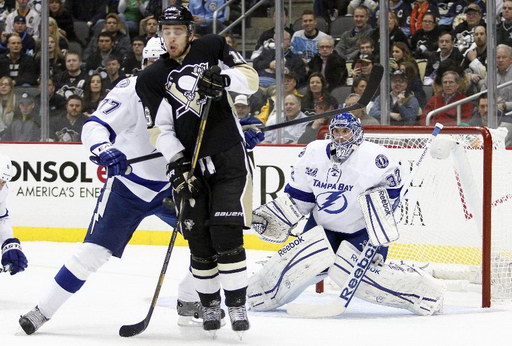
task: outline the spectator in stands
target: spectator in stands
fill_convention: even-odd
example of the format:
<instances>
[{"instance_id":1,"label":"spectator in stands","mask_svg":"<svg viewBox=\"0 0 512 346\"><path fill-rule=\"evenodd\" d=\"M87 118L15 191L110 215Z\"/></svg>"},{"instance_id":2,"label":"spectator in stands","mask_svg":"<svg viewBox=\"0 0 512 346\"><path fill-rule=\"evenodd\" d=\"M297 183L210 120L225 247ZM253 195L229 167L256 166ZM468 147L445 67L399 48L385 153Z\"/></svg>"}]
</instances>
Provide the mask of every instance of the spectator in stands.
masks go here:
<instances>
[{"instance_id":1,"label":"spectator in stands","mask_svg":"<svg viewBox=\"0 0 512 346\"><path fill-rule=\"evenodd\" d=\"M65 97L56 93L56 88L54 80L51 76L48 79L48 88L49 108L49 112L50 118L61 114L65 109L66 101ZM42 86L40 81L39 89L41 90Z\"/></svg>"},{"instance_id":2,"label":"spectator in stands","mask_svg":"<svg viewBox=\"0 0 512 346\"><path fill-rule=\"evenodd\" d=\"M26 31L27 27L26 22L26 18L22 16L15 16L13 24L13 32L17 33L20 37L22 41L22 47L23 53L30 56L34 56L35 54L36 43L33 37Z\"/></svg>"},{"instance_id":3,"label":"spectator in stands","mask_svg":"<svg viewBox=\"0 0 512 346\"><path fill-rule=\"evenodd\" d=\"M389 96L390 108L390 125L416 125L420 107L417 99L412 91L408 87L408 79L406 74L400 70L396 70L390 75L391 87L391 91ZM380 95L377 96L373 105L369 113L369 115L381 121L381 104Z\"/></svg>"},{"instance_id":4,"label":"spectator in stands","mask_svg":"<svg viewBox=\"0 0 512 346\"><path fill-rule=\"evenodd\" d=\"M475 4L479 6L482 14L485 15L486 11L486 5L484 1L480 0L457 0L455 1L450 1L452 3L447 12L444 16L443 25L443 30L450 30L453 26L454 19L459 15L465 12L470 4Z\"/></svg>"},{"instance_id":5,"label":"spectator in stands","mask_svg":"<svg viewBox=\"0 0 512 346\"><path fill-rule=\"evenodd\" d=\"M484 93L479 96L478 100L477 105L474 110L472 118L468 121L468 125L473 126L487 126L488 101L488 98L487 93Z\"/></svg>"},{"instance_id":6,"label":"spectator in stands","mask_svg":"<svg viewBox=\"0 0 512 346\"><path fill-rule=\"evenodd\" d=\"M512 47L512 0L504 0L501 15L501 21L497 25L497 44L506 44Z\"/></svg>"},{"instance_id":7,"label":"spectator in stands","mask_svg":"<svg viewBox=\"0 0 512 346\"><path fill-rule=\"evenodd\" d=\"M234 102L235 111L239 119L254 118L252 114L251 113L251 107L250 107L247 95L245 95L241 94L241 95L236 96Z\"/></svg>"},{"instance_id":8,"label":"spectator in stands","mask_svg":"<svg viewBox=\"0 0 512 346\"><path fill-rule=\"evenodd\" d=\"M227 33L223 35L226 40L226 43L232 47L234 49L240 53L242 53L238 50L239 44L238 46L238 42L234 36L230 33Z\"/></svg>"},{"instance_id":9,"label":"spectator in stands","mask_svg":"<svg viewBox=\"0 0 512 346\"><path fill-rule=\"evenodd\" d=\"M7 43L7 38L9 34L5 31L1 30L0 33L0 55L8 52Z\"/></svg>"},{"instance_id":10,"label":"spectator in stands","mask_svg":"<svg viewBox=\"0 0 512 346\"><path fill-rule=\"evenodd\" d=\"M284 110L285 120L288 121L296 119L306 118L308 116L301 111L301 101L299 97L293 94L290 94L284 97ZM282 129L281 128L282 140L282 144L287 144L296 143L297 141L304 132L307 123L302 123L296 125L288 126ZM277 143L277 130L273 130L265 133L265 139L264 143ZM267 125L277 124L277 118L275 113L267 120Z\"/></svg>"},{"instance_id":11,"label":"spectator in stands","mask_svg":"<svg viewBox=\"0 0 512 346\"><path fill-rule=\"evenodd\" d=\"M327 83L327 90L330 91L335 88L346 84L348 74L346 66L346 62L344 58L338 55L338 54L334 49L334 40L330 35L318 40L318 47L319 53L312 58L308 64L309 73L320 72L324 77Z\"/></svg>"},{"instance_id":12,"label":"spectator in stands","mask_svg":"<svg viewBox=\"0 0 512 346\"><path fill-rule=\"evenodd\" d=\"M253 64L254 69L257 71L260 78L259 82L261 87L268 87L275 84L276 65L275 54L275 44L273 38L272 40L266 41L263 47L261 54L254 59ZM299 84L304 81L306 73L306 66L301 57L293 52L290 46L290 37L289 33L285 31L283 35L282 53L285 61L285 67L296 76L304 76L299 80Z\"/></svg>"},{"instance_id":13,"label":"spectator in stands","mask_svg":"<svg viewBox=\"0 0 512 346\"><path fill-rule=\"evenodd\" d=\"M15 82L15 86L22 86L26 87L31 86L36 86L39 73L38 68L33 57L26 55L22 50L22 42L20 36L16 33L10 33L7 40L7 45L9 52L0 56L0 77L7 76L11 77Z\"/></svg>"},{"instance_id":14,"label":"spectator in stands","mask_svg":"<svg viewBox=\"0 0 512 346\"><path fill-rule=\"evenodd\" d=\"M57 24L56 20L50 17L48 18L49 22L49 33L59 45L60 49L65 50L67 51L69 47L69 43L66 37L62 34L60 29Z\"/></svg>"},{"instance_id":15,"label":"spectator in stands","mask_svg":"<svg viewBox=\"0 0 512 346\"><path fill-rule=\"evenodd\" d=\"M415 97L416 97L421 108L425 106L427 102L427 98L421 81L419 72L417 68L417 64L410 61L404 61L399 64L399 70L405 73L407 77L408 85L408 89L412 91Z\"/></svg>"},{"instance_id":16,"label":"spectator in stands","mask_svg":"<svg viewBox=\"0 0 512 346\"><path fill-rule=\"evenodd\" d=\"M439 35L438 42L439 51L430 56L427 62L423 84L426 85L432 85L437 75L437 71L441 62L445 60L449 59L454 62L454 64L458 65L463 61L463 57L459 50L454 47L454 42L451 33L447 32L443 32Z\"/></svg>"},{"instance_id":17,"label":"spectator in stands","mask_svg":"<svg viewBox=\"0 0 512 346\"><path fill-rule=\"evenodd\" d=\"M468 5L465 11L466 19L456 26L452 34L455 38L455 45L463 55L465 52L472 44L474 42L473 31L478 25L486 26L486 24L482 17L482 12L480 6L474 3Z\"/></svg>"},{"instance_id":18,"label":"spectator in stands","mask_svg":"<svg viewBox=\"0 0 512 346\"><path fill-rule=\"evenodd\" d=\"M99 73L94 73L88 77L85 82L83 102L84 103L83 112L88 116L94 112L97 108L106 95L106 91L105 84Z\"/></svg>"},{"instance_id":19,"label":"spectator in stands","mask_svg":"<svg viewBox=\"0 0 512 346\"><path fill-rule=\"evenodd\" d=\"M378 120L367 113L367 108L361 108L351 111L352 115L353 114L361 121L362 126L369 125L378 125L380 124ZM344 107L348 107L353 105L358 102L361 96L361 95L356 93L352 93L347 96L345 100Z\"/></svg>"},{"instance_id":20,"label":"spectator in stands","mask_svg":"<svg viewBox=\"0 0 512 346\"><path fill-rule=\"evenodd\" d=\"M437 51L438 47L437 43L440 33L439 29L437 25L437 19L433 13L426 13L423 17L422 24L423 22L422 29L420 29L412 36L410 45L413 49L413 57L416 59L427 59Z\"/></svg>"},{"instance_id":21,"label":"spectator in stands","mask_svg":"<svg viewBox=\"0 0 512 346\"><path fill-rule=\"evenodd\" d=\"M105 17L106 13L106 9L110 0L66 0L64 4L66 9L71 13L73 20L86 22L91 30L100 20L100 26L103 21Z\"/></svg>"},{"instance_id":22,"label":"spectator in stands","mask_svg":"<svg viewBox=\"0 0 512 346\"><path fill-rule=\"evenodd\" d=\"M366 56L370 55L374 56L375 60L377 60L375 53L374 55L375 48L375 44L372 38L368 37L363 37L359 40L358 45L358 53L352 62L352 69L354 69L356 63L361 57L362 56Z\"/></svg>"},{"instance_id":23,"label":"spectator in stands","mask_svg":"<svg viewBox=\"0 0 512 346\"><path fill-rule=\"evenodd\" d=\"M410 30L410 21L409 19L412 9L411 3L414 1L402 0L389 0L389 11L393 12L397 16L398 25L402 31L407 37L411 37ZM376 26L377 18L379 18L379 6L373 13L371 20L372 26L374 27Z\"/></svg>"},{"instance_id":24,"label":"spectator in stands","mask_svg":"<svg viewBox=\"0 0 512 346\"><path fill-rule=\"evenodd\" d=\"M110 32L101 32L97 37L97 42L96 40L97 47L96 51L90 56L86 59L85 70L90 74L95 71L98 71L98 68L106 68L106 60L110 55L114 55L114 51L113 49L114 43Z\"/></svg>"},{"instance_id":25,"label":"spectator in stands","mask_svg":"<svg viewBox=\"0 0 512 346\"><path fill-rule=\"evenodd\" d=\"M84 123L89 117L82 113L83 105L83 99L76 95L71 95L68 99L66 105L66 113L60 116L52 118L50 121L50 137L53 141L60 142L81 142L81 134Z\"/></svg>"},{"instance_id":26,"label":"spectator in stands","mask_svg":"<svg viewBox=\"0 0 512 346\"><path fill-rule=\"evenodd\" d=\"M497 78L497 85L500 85L512 81L512 47L505 44L499 44L496 48L496 56ZM497 90L497 94L498 106L499 110L506 113L512 111L512 86L508 86ZM485 84L483 88L488 88ZM505 3L504 6L508 6Z\"/></svg>"},{"instance_id":27,"label":"spectator in stands","mask_svg":"<svg viewBox=\"0 0 512 346\"><path fill-rule=\"evenodd\" d=\"M390 69L394 71L399 69L399 64L406 61L413 63L416 67L419 72L419 69L415 60L407 44L400 42L396 42L391 45L391 50Z\"/></svg>"},{"instance_id":28,"label":"spectator in stands","mask_svg":"<svg viewBox=\"0 0 512 346\"><path fill-rule=\"evenodd\" d=\"M319 119L317 119L307 124L305 129L303 133L300 137L297 142L299 144L307 144L314 140L316 140L321 132L325 132L321 130L329 124L332 117L326 117ZM339 103L335 102L333 103L326 99L316 103L314 110L315 114L319 114L331 111L337 109Z\"/></svg>"},{"instance_id":29,"label":"spectator in stands","mask_svg":"<svg viewBox=\"0 0 512 346\"><path fill-rule=\"evenodd\" d=\"M369 78L370 75L374 65L375 59L373 55L369 54L370 55L361 55L355 63L353 68L352 73L354 80L359 77L362 76Z\"/></svg>"},{"instance_id":30,"label":"spectator in stands","mask_svg":"<svg viewBox=\"0 0 512 346\"><path fill-rule=\"evenodd\" d=\"M158 20L156 19L152 16L143 19L140 24L141 30L141 35L143 35L145 40L145 45L149 39L157 36L158 28Z\"/></svg>"},{"instance_id":31,"label":"spectator in stands","mask_svg":"<svg viewBox=\"0 0 512 346\"><path fill-rule=\"evenodd\" d=\"M107 92L113 89L122 79L126 78L125 74L121 71L121 67L120 58L114 55L110 55L106 60L106 64L105 68L108 76L104 80L105 88Z\"/></svg>"},{"instance_id":32,"label":"spectator in stands","mask_svg":"<svg viewBox=\"0 0 512 346\"><path fill-rule=\"evenodd\" d=\"M322 74L318 72L315 72L310 75L308 79L307 88L304 96L302 99L301 110L306 114L314 114L315 104L322 101L325 101L331 104L338 104L336 99L328 91L326 87L326 81Z\"/></svg>"},{"instance_id":33,"label":"spectator in stands","mask_svg":"<svg viewBox=\"0 0 512 346\"><path fill-rule=\"evenodd\" d=\"M434 94L428 101L423 111L420 121L420 125L426 125L426 120L427 114L433 110L437 109L467 97L459 91L461 78L457 72L451 71L445 71L441 77L442 87L442 92ZM446 126L449 125L458 125L457 114L457 107L455 107L434 115L430 121L430 125L439 122ZM467 122L472 117L473 107L473 103L469 101L461 105L461 122Z\"/></svg>"},{"instance_id":34,"label":"spectator in stands","mask_svg":"<svg viewBox=\"0 0 512 346\"><path fill-rule=\"evenodd\" d=\"M82 97L86 76L87 78L87 73L81 70L81 59L80 55L76 52L68 51L65 57L66 70L59 74L55 78L55 82L57 93L67 99L70 95L74 94Z\"/></svg>"},{"instance_id":35,"label":"spectator in stands","mask_svg":"<svg viewBox=\"0 0 512 346\"><path fill-rule=\"evenodd\" d=\"M437 6L437 2L434 0L433 1L429 0L416 0L412 8L410 19L410 35L414 35L417 31L423 28L423 24L422 20L424 15L429 12L433 13L437 17L439 17L439 12Z\"/></svg>"},{"instance_id":36,"label":"spectator in stands","mask_svg":"<svg viewBox=\"0 0 512 346\"><path fill-rule=\"evenodd\" d=\"M354 26L352 30L344 32L341 36L340 39L335 48L339 55L344 57L348 61L353 61L358 54L358 46L359 40L363 37L371 37L373 29L368 22L369 20L369 9L363 6L359 6L355 8L353 19L354 19Z\"/></svg>"},{"instance_id":37,"label":"spectator in stands","mask_svg":"<svg viewBox=\"0 0 512 346\"><path fill-rule=\"evenodd\" d=\"M100 33L92 38L84 52L83 57L85 61L96 52L98 47L97 44L99 35L105 33L109 33L111 37L112 41L112 45L113 53L121 57L126 55L131 49L131 44L129 36L125 33L120 20L118 16L113 13L109 13L106 17L103 32Z\"/></svg>"},{"instance_id":38,"label":"spectator in stands","mask_svg":"<svg viewBox=\"0 0 512 346\"><path fill-rule=\"evenodd\" d=\"M139 24L143 17L145 10L146 5L147 7L148 0L119 0L117 10L120 18L127 26L130 37L134 37L139 35Z\"/></svg>"},{"instance_id":39,"label":"spectator in stands","mask_svg":"<svg viewBox=\"0 0 512 346\"><path fill-rule=\"evenodd\" d=\"M2 140L7 141L39 141L41 137L40 122L40 118L36 111L36 106L34 98L27 93L23 93L20 98L18 109L14 115L13 120L2 137Z\"/></svg>"},{"instance_id":40,"label":"spectator in stands","mask_svg":"<svg viewBox=\"0 0 512 346\"><path fill-rule=\"evenodd\" d=\"M122 69L125 74L133 75L141 69L142 59L142 54L145 44L144 37L138 36L133 39L132 44L132 51L128 55L124 56L122 64Z\"/></svg>"},{"instance_id":41,"label":"spectator in stands","mask_svg":"<svg viewBox=\"0 0 512 346\"><path fill-rule=\"evenodd\" d=\"M484 83L487 76L487 43L486 26L477 25L473 30L474 44L474 48L466 51L465 57L461 65L464 71L465 76L469 79L469 90L466 91L467 94L472 94L479 91Z\"/></svg>"},{"instance_id":42,"label":"spectator in stands","mask_svg":"<svg viewBox=\"0 0 512 346\"><path fill-rule=\"evenodd\" d=\"M269 39L273 39L275 34L275 27L273 27L263 32L259 37L256 44L254 51L257 51L263 44L263 43ZM288 9L284 7L283 12L284 12L283 21L284 28L290 35L290 37L292 37L294 33L293 29L291 24L287 26L288 20ZM275 12L275 7L273 10L273 23L276 23Z\"/></svg>"},{"instance_id":43,"label":"spectator in stands","mask_svg":"<svg viewBox=\"0 0 512 346\"><path fill-rule=\"evenodd\" d=\"M195 27L195 31L201 36L213 32L213 15L214 11L221 7L225 2L225 0L190 0L188 7L194 18ZM229 6L225 6L222 10L218 12L217 21L217 33L221 31L225 27L223 23L229 19Z\"/></svg>"},{"instance_id":44,"label":"spectator in stands","mask_svg":"<svg viewBox=\"0 0 512 346\"><path fill-rule=\"evenodd\" d=\"M355 93L359 95L362 95L368 84L368 79L364 76L362 75L357 78L354 79L351 89L351 93Z\"/></svg>"},{"instance_id":45,"label":"spectator in stands","mask_svg":"<svg viewBox=\"0 0 512 346\"><path fill-rule=\"evenodd\" d=\"M54 76L64 71L65 69L65 59L61 49L58 44L54 39L53 36L49 35L48 40L48 52L49 72L49 76ZM41 63L41 51L39 51L36 56L36 63L39 67Z\"/></svg>"},{"instance_id":46,"label":"spectator in stands","mask_svg":"<svg viewBox=\"0 0 512 346\"><path fill-rule=\"evenodd\" d=\"M260 112L257 114L257 118L265 124L268 120L268 119L275 111L274 107L275 103L275 94L276 88L271 86L268 91L268 95L267 99L265 103L261 108ZM297 91L297 79L294 74L287 69L285 69L284 78L283 97L289 94L293 94L298 96L300 98L304 97ZM250 97L254 97L254 93L253 95Z\"/></svg>"},{"instance_id":47,"label":"spectator in stands","mask_svg":"<svg viewBox=\"0 0 512 346\"><path fill-rule=\"evenodd\" d=\"M12 123L16 105L16 96L14 90L14 83L12 79L8 76L0 77L0 140L2 137L4 132L8 127Z\"/></svg>"},{"instance_id":48,"label":"spectator in stands","mask_svg":"<svg viewBox=\"0 0 512 346\"><path fill-rule=\"evenodd\" d=\"M396 42L401 42L408 46L409 46L409 41L407 36L403 33L398 24L398 20L394 12L389 12L388 16L389 46ZM370 35L372 39L376 48L377 53L380 54L380 32L379 28L380 22L380 18L377 21L377 26Z\"/></svg>"},{"instance_id":49,"label":"spectator in stands","mask_svg":"<svg viewBox=\"0 0 512 346\"><path fill-rule=\"evenodd\" d=\"M291 40L291 45L293 53L298 54L304 61L306 64L318 52L317 45L318 40L328 35L317 28L317 23L316 18L312 10L304 10L301 16L302 29L294 33Z\"/></svg>"},{"instance_id":50,"label":"spectator in stands","mask_svg":"<svg viewBox=\"0 0 512 346\"><path fill-rule=\"evenodd\" d=\"M6 25L5 30L10 33L14 32L14 20L18 15L26 18L27 31L35 40L39 39L40 15L36 10L32 8L28 5L29 1L27 0L16 0L17 4L17 9L9 14L6 19Z\"/></svg>"},{"instance_id":51,"label":"spectator in stands","mask_svg":"<svg viewBox=\"0 0 512 346\"><path fill-rule=\"evenodd\" d=\"M80 43L85 48L86 43L79 40L75 32L74 28L73 19L71 14L68 9L66 9L64 5L63 0L49 0L49 12L50 18L53 18L56 22L58 27L62 34L67 40L76 42Z\"/></svg>"}]
</instances>

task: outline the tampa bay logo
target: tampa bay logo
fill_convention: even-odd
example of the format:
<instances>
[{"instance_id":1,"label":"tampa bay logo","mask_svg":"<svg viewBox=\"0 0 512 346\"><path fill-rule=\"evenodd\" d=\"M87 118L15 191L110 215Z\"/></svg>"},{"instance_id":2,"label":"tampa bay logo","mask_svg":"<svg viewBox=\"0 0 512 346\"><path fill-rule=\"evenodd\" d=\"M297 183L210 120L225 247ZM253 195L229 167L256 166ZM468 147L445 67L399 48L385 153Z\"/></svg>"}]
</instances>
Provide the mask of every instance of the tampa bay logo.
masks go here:
<instances>
[{"instance_id":1,"label":"tampa bay logo","mask_svg":"<svg viewBox=\"0 0 512 346\"><path fill-rule=\"evenodd\" d=\"M165 87L167 92L176 102L171 104L173 108L176 107L176 119L187 112L191 112L200 118L202 107L207 100L204 98L200 98L197 92L198 77L208 68L207 62L195 65L185 65L179 70L172 70L168 76Z\"/></svg>"},{"instance_id":2,"label":"tampa bay logo","mask_svg":"<svg viewBox=\"0 0 512 346\"><path fill-rule=\"evenodd\" d=\"M326 192L319 194L316 198L316 202L319 212L321 211L325 212L329 214L337 214L343 212L347 207L347 199L344 195L342 191L335 191L333 192Z\"/></svg>"}]
</instances>

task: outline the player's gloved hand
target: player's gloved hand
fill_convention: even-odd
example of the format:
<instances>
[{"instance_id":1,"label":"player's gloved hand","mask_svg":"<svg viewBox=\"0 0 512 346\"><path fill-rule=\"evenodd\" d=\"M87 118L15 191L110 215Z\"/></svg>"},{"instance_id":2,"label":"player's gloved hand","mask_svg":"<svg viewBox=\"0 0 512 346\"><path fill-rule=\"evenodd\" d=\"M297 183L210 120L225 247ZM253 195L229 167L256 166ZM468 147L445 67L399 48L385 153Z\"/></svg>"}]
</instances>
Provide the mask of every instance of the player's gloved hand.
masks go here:
<instances>
[{"instance_id":1,"label":"player's gloved hand","mask_svg":"<svg viewBox=\"0 0 512 346\"><path fill-rule=\"evenodd\" d=\"M111 143L105 143L98 146L91 151L95 156L90 157L91 161L99 165L103 166L107 169L108 177L111 177L119 175L124 175L127 169L128 165L126 155L117 149L112 147Z\"/></svg>"},{"instance_id":2,"label":"player's gloved hand","mask_svg":"<svg viewBox=\"0 0 512 346\"><path fill-rule=\"evenodd\" d=\"M202 189L202 185L200 181L193 175L189 177L191 166L191 161L183 157L175 161L171 162L167 165L167 175L172 186L175 194L181 198L190 199L198 195Z\"/></svg>"},{"instance_id":3,"label":"player's gloved hand","mask_svg":"<svg viewBox=\"0 0 512 346\"><path fill-rule=\"evenodd\" d=\"M2 246L2 256L1 263L5 270L10 271L11 275L24 271L28 266L28 262L26 257L22 251L21 247L20 242L17 238L10 238L5 240Z\"/></svg>"},{"instance_id":4,"label":"player's gloved hand","mask_svg":"<svg viewBox=\"0 0 512 346\"><path fill-rule=\"evenodd\" d=\"M259 129L257 125L262 125L263 123L258 119L249 117L247 118L240 119L240 123L244 132L244 134L246 145L246 149L251 150L258 144L262 142L265 138L264 133Z\"/></svg>"},{"instance_id":5,"label":"player's gloved hand","mask_svg":"<svg viewBox=\"0 0 512 346\"><path fill-rule=\"evenodd\" d=\"M220 67L215 65L204 71L202 75L199 78L197 86L198 86L198 91L201 96L211 97L215 100L219 100L222 96L225 87L229 86L230 82L230 78L226 75L222 75Z\"/></svg>"}]
</instances>

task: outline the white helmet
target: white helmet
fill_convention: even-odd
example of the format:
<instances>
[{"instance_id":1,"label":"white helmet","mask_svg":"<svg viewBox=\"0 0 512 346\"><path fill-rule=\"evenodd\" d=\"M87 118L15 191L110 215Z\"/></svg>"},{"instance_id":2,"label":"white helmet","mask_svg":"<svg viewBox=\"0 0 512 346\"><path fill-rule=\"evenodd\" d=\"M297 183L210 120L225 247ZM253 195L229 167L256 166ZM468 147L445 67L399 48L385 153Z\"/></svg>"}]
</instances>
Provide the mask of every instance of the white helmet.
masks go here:
<instances>
[{"instance_id":1,"label":"white helmet","mask_svg":"<svg viewBox=\"0 0 512 346\"><path fill-rule=\"evenodd\" d=\"M144 68L146 64L148 59L152 58L157 59L163 54L167 52L166 51L163 40L159 37L152 37L147 43L143 50L142 68Z\"/></svg>"},{"instance_id":2,"label":"white helmet","mask_svg":"<svg viewBox=\"0 0 512 346\"><path fill-rule=\"evenodd\" d=\"M2 154L0 154L0 180L6 181L7 182L11 180L14 175L14 171L11 159L7 156Z\"/></svg>"}]
</instances>

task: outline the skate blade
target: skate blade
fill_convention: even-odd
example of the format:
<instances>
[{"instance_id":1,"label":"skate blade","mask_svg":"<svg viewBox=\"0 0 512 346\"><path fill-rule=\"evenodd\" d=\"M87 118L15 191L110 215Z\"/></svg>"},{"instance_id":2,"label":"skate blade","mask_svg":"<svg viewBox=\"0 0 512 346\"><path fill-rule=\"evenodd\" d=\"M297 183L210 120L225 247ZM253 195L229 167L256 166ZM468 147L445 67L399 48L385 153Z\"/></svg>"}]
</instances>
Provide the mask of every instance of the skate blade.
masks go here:
<instances>
[{"instance_id":1,"label":"skate blade","mask_svg":"<svg viewBox=\"0 0 512 346\"><path fill-rule=\"evenodd\" d=\"M202 319L195 318L192 316L178 316L177 324L181 327L202 327L203 321Z\"/></svg>"},{"instance_id":2,"label":"skate blade","mask_svg":"<svg viewBox=\"0 0 512 346\"><path fill-rule=\"evenodd\" d=\"M238 331L236 332L238 336L240 341L242 341L245 331Z\"/></svg>"},{"instance_id":3,"label":"skate blade","mask_svg":"<svg viewBox=\"0 0 512 346\"><path fill-rule=\"evenodd\" d=\"M209 330L208 332L212 339L215 340L217 335L217 330Z\"/></svg>"}]
</instances>

